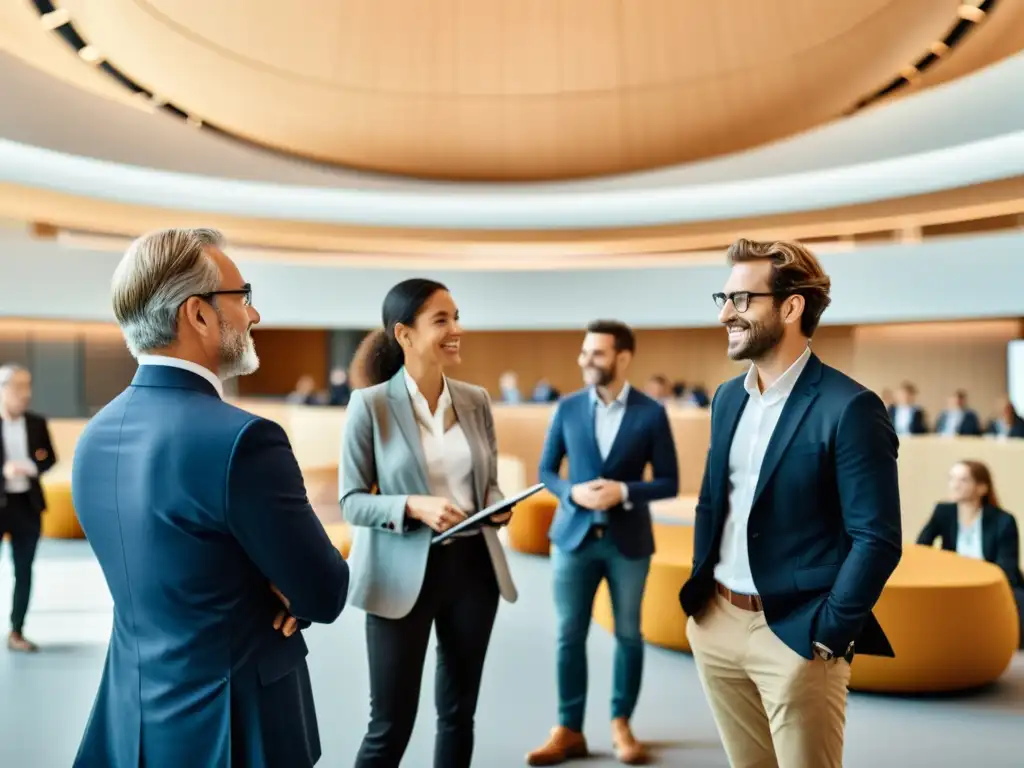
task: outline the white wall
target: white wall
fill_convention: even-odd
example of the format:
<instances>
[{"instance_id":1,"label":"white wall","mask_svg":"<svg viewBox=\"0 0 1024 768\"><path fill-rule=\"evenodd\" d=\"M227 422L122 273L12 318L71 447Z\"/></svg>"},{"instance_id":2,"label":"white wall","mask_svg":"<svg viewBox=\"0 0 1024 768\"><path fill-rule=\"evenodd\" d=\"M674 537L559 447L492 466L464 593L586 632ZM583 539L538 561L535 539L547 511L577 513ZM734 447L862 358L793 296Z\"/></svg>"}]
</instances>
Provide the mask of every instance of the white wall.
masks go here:
<instances>
[{"instance_id":1,"label":"white wall","mask_svg":"<svg viewBox=\"0 0 1024 768\"><path fill-rule=\"evenodd\" d=\"M709 295L722 287L727 271L725 266L699 266L655 269L533 272L486 272L430 270L405 271L299 266L259 261L241 262L242 274L254 285L254 302L268 327L364 328L379 325L381 300L394 282L418 274L441 280L451 288L469 329L574 329L599 316L614 316L638 327L695 327L715 325L717 311ZM894 245L821 256L833 282L833 303L822 320L826 324L841 324L1024 316L1024 233L931 240L921 244ZM120 253L65 249L52 242L35 242L19 233L0 233L0 316L110 321L109 282Z\"/></svg>"}]
</instances>

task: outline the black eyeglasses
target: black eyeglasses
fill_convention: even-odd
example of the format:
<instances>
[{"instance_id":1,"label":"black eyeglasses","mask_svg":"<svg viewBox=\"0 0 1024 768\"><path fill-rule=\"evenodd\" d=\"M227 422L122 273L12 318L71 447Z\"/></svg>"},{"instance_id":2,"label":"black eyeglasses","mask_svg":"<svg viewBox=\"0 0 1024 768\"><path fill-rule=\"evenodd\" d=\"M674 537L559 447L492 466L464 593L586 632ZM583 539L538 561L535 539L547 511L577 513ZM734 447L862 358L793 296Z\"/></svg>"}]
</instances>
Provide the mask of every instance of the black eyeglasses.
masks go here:
<instances>
[{"instance_id":1,"label":"black eyeglasses","mask_svg":"<svg viewBox=\"0 0 1024 768\"><path fill-rule=\"evenodd\" d=\"M778 295L772 292L761 292L739 291L727 294L721 292L712 294L712 296L718 308L723 308L728 300L732 302L737 312L742 313L747 311L752 297L773 297Z\"/></svg>"},{"instance_id":2,"label":"black eyeglasses","mask_svg":"<svg viewBox=\"0 0 1024 768\"><path fill-rule=\"evenodd\" d=\"M218 295L243 295L243 302L245 306L251 306L252 302L252 289L251 284L246 283L239 289L229 289L213 291L200 294L193 295L208 301Z\"/></svg>"}]
</instances>

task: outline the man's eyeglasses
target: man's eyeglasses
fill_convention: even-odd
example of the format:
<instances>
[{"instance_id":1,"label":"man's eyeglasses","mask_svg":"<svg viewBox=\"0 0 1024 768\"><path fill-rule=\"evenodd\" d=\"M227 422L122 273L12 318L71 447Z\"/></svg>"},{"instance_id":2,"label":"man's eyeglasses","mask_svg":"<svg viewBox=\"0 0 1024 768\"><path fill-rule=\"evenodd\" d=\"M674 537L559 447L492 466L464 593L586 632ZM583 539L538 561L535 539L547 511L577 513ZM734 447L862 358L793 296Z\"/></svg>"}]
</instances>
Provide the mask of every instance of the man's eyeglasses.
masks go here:
<instances>
[{"instance_id":1,"label":"man's eyeglasses","mask_svg":"<svg viewBox=\"0 0 1024 768\"><path fill-rule=\"evenodd\" d=\"M251 284L246 283L239 289L227 289L214 291L193 295L208 301L218 295L243 295L243 302L245 306L251 306L252 302L252 289Z\"/></svg>"},{"instance_id":2,"label":"man's eyeglasses","mask_svg":"<svg viewBox=\"0 0 1024 768\"><path fill-rule=\"evenodd\" d=\"M712 295L716 305L720 309L724 307L727 301L731 301L738 313L743 313L749 308L750 300L754 297L774 297L776 294L772 292L762 292L740 291L727 294L719 292Z\"/></svg>"}]
</instances>

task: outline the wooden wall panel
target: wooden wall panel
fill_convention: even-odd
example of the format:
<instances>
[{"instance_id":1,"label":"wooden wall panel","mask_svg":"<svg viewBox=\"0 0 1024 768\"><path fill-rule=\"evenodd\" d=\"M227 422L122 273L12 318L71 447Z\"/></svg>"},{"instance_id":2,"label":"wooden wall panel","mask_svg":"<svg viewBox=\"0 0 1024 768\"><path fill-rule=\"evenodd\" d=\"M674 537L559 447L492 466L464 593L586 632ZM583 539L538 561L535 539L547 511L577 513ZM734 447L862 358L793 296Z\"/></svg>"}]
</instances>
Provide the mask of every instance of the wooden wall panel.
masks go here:
<instances>
[{"instance_id":1,"label":"wooden wall panel","mask_svg":"<svg viewBox=\"0 0 1024 768\"><path fill-rule=\"evenodd\" d=\"M942 409L949 394L955 388L966 388L974 405L985 419L991 414L997 397L1006 393L1006 344L1012 339L1024 337L1024 324L1018 319L867 326L825 326L818 331L812 347L823 360L877 391L894 388L903 380L913 381L920 389L920 401L932 416ZM508 370L517 372L523 394L528 395L536 381L544 376L565 393L582 386L576 360L583 332L467 332L463 344L463 363L456 376L486 387L496 399L500 374ZM745 366L730 361L726 356L724 332L719 329L638 330L636 355L629 377L636 386L642 386L649 376L660 373L671 380L704 385L711 394L719 383L743 371Z\"/></svg>"},{"instance_id":2,"label":"wooden wall panel","mask_svg":"<svg viewBox=\"0 0 1024 768\"><path fill-rule=\"evenodd\" d=\"M498 379L504 371L516 371L523 394L527 396L538 379L545 378L564 393L581 387L581 376L576 360L585 333L564 331L538 332L512 332L472 332L465 335L463 342L463 362L457 375L487 388L495 398L498 394ZM637 332L637 352L630 370L630 380L639 387L652 375L661 374L673 381L682 381L690 385L702 384L711 391L721 382L742 372L744 365L730 361L726 355L726 339L723 329L681 329L641 330ZM827 362L845 370L849 368L853 357L853 327L831 326L820 330L814 341L814 350Z\"/></svg>"},{"instance_id":3,"label":"wooden wall panel","mask_svg":"<svg viewBox=\"0 0 1024 768\"><path fill-rule=\"evenodd\" d=\"M935 417L943 409L950 394L959 387L968 391L970 403L984 420L994 413L996 399L1007 392L1007 343L1022 336L1022 324L1018 319L951 323L930 323L857 327L855 331L852 372L864 385L877 389L894 388L905 379L912 381L919 389L919 402L927 411L929 426L933 428Z\"/></svg>"},{"instance_id":4,"label":"wooden wall panel","mask_svg":"<svg viewBox=\"0 0 1024 768\"><path fill-rule=\"evenodd\" d=\"M285 396L293 390L298 379L305 374L314 378L318 389L327 386L330 353L329 344L329 331L324 329L265 329L255 328L252 333L261 363L260 367L254 374L237 379L238 392L239 396Z\"/></svg>"}]
</instances>

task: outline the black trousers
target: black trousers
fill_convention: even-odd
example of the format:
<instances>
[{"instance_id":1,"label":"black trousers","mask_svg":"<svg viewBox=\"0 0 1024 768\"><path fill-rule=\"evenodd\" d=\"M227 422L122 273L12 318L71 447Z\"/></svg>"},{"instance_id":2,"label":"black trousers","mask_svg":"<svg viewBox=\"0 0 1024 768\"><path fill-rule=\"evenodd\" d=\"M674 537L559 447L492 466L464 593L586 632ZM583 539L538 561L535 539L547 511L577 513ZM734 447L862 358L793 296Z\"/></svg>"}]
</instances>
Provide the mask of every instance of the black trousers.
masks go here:
<instances>
[{"instance_id":1,"label":"black trousers","mask_svg":"<svg viewBox=\"0 0 1024 768\"><path fill-rule=\"evenodd\" d=\"M41 515L30 506L29 494L7 494L6 496L6 506L0 509L0 540L5 533L9 533L14 565L14 587L12 611L10 619L12 632L22 633L31 593L33 563L41 531Z\"/></svg>"},{"instance_id":2,"label":"black trousers","mask_svg":"<svg viewBox=\"0 0 1024 768\"><path fill-rule=\"evenodd\" d=\"M491 561L482 534L432 548L420 596L409 614L399 619L387 619L367 613L366 627L371 695L371 720L355 761L356 768L398 768L408 744L416 718L426 652L432 625L436 631L438 644L435 690L437 718L434 757L434 768L470 768L474 744L474 720L484 663L498 604L499 592Z\"/></svg>"}]
</instances>

